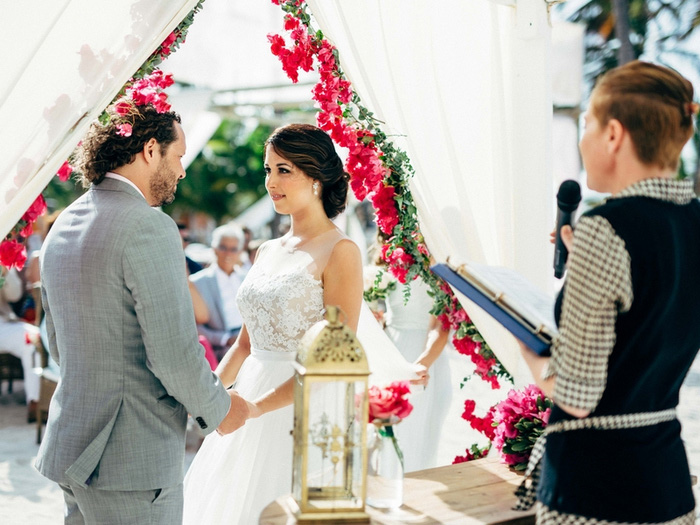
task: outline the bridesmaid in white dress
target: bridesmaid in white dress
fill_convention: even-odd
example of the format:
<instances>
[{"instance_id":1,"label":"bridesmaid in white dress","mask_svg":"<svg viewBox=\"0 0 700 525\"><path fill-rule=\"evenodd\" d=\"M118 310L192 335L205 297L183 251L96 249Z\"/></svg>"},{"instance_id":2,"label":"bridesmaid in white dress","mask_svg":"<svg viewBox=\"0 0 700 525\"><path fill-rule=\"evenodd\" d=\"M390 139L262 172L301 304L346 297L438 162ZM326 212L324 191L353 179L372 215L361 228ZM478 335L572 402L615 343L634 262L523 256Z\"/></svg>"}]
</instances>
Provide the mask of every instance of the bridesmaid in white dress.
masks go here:
<instances>
[{"instance_id":1,"label":"bridesmaid in white dress","mask_svg":"<svg viewBox=\"0 0 700 525\"><path fill-rule=\"evenodd\" d=\"M265 506L280 496L291 492L293 404L293 362L300 339L309 327L323 318L324 304L338 305L346 316L346 324L356 331L362 302L362 262L359 248L330 221L345 208L348 177L328 135L314 126L293 124L276 130L266 142L265 157L266 187L277 212L291 215L291 229L283 237L263 243L254 263L238 293L238 301L245 323L236 342L228 351L216 371L225 385L233 385L242 397L250 401L251 417L240 430L223 437L215 433L205 439L185 478L184 524L254 524Z\"/></svg>"},{"instance_id":2,"label":"bridesmaid in white dress","mask_svg":"<svg viewBox=\"0 0 700 525\"><path fill-rule=\"evenodd\" d=\"M412 413L394 428L404 456L404 468L406 472L431 468L438 466L437 453L442 431L452 398L451 375L448 356L443 351L448 341L449 331L443 330L439 321L429 314L434 302L428 294L428 287L420 279L410 282L411 292L409 301L404 305L403 286L399 284L386 296L385 331L407 361L423 365L428 369L429 379L426 387L412 386L410 400L414 407Z\"/></svg>"}]
</instances>

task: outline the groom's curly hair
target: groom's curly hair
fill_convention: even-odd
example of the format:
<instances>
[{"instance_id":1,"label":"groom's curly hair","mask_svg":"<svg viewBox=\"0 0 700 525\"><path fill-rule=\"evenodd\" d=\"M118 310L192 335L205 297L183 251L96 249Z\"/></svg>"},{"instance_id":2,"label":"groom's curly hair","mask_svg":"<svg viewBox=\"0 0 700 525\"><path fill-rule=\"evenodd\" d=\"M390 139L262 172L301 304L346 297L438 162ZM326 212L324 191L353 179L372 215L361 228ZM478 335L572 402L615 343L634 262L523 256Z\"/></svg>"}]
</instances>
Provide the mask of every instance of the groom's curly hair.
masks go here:
<instances>
[{"instance_id":1,"label":"groom's curly hair","mask_svg":"<svg viewBox=\"0 0 700 525\"><path fill-rule=\"evenodd\" d=\"M265 147L271 145L276 153L289 161L309 177L320 182L322 190L321 198L326 215L332 219L341 213L346 208L349 176L344 170L342 162L335 149L333 142L327 133L315 126L306 124L290 124L276 129L265 142Z\"/></svg>"},{"instance_id":2,"label":"groom's curly hair","mask_svg":"<svg viewBox=\"0 0 700 525\"><path fill-rule=\"evenodd\" d=\"M120 115L111 108L107 111L109 118L106 123L95 121L77 149L74 158L74 166L81 176L81 181L84 187L100 183L108 172L133 162L136 156L151 138L155 138L160 146L161 155L165 153L169 145L177 140L177 133L173 122L181 122L180 116L173 111L158 112L152 104L142 105L133 104L128 114ZM119 126L131 125L130 133L121 133Z\"/></svg>"}]
</instances>

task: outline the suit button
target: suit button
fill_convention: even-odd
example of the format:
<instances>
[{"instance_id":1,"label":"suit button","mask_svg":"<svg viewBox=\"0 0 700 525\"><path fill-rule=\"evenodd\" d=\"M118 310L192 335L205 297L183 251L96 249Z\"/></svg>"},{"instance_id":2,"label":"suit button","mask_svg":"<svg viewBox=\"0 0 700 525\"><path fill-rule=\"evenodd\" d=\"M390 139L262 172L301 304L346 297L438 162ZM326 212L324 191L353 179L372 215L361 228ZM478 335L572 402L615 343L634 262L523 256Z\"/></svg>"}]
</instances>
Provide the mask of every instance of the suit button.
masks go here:
<instances>
[{"instance_id":1,"label":"suit button","mask_svg":"<svg viewBox=\"0 0 700 525\"><path fill-rule=\"evenodd\" d=\"M208 426L205 422L202 417L198 417L197 416L196 421L199 425L201 429L205 429L209 427Z\"/></svg>"}]
</instances>

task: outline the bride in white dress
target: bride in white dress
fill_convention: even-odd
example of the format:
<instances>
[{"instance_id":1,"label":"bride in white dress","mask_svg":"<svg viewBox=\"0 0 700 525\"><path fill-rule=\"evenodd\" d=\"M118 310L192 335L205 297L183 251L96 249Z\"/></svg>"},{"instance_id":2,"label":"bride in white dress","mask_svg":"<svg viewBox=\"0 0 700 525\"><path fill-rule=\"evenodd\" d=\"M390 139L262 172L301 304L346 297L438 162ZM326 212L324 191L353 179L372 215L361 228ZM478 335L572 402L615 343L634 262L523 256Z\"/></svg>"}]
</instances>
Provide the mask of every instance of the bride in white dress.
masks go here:
<instances>
[{"instance_id":1,"label":"bride in white dress","mask_svg":"<svg viewBox=\"0 0 700 525\"><path fill-rule=\"evenodd\" d=\"M363 284L361 250L330 221L345 208L348 177L328 135L314 126L293 124L276 130L266 142L265 159L266 187L277 212L291 215L291 230L282 237L264 243L238 293L238 303L245 322L237 341L226 354L216 371L226 386L233 385L242 397L250 401L251 417L242 428L230 435L211 434L204 441L185 478L184 524L255 524L264 507L280 496L291 492L293 403L292 365L300 339L309 327L323 319L324 304L338 305L346 316L346 324L356 331L361 308Z\"/></svg>"}]
</instances>

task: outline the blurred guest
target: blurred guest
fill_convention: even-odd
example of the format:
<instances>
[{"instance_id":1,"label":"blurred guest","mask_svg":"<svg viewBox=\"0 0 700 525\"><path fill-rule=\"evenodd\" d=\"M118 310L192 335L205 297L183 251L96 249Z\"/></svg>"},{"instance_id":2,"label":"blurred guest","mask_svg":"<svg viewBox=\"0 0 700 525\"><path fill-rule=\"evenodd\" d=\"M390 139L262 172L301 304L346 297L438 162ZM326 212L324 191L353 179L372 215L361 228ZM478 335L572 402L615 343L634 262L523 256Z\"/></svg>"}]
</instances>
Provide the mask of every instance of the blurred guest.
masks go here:
<instances>
[{"instance_id":1,"label":"blurred guest","mask_svg":"<svg viewBox=\"0 0 700 525\"><path fill-rule=\"evenodd\" d=\"M182 241L183 245L183 249L185 249L191 241L188 225L182 222L177 223L178 228ZM185 254L185 256L188 274L189 275L195 274L203 269L202 265Z\"/></svg>"},{"instance_id":2,"label":"blurred guest","mask_svg":"<svg viewBox=\"0 0 700 525\"><path fill-rule=\"evenodd\" d=\"M35 364L35 346L29 341L38 335L38 327L18 319L10 304L22 297L23 289L23 282L15 268L8 270L0 265L0 270L5 281L0 290L0 351L8 352L21 359L24 373L24 386L28 410L28 422L35 422L36 404L39 394L39 376L33 372Z\"/></svg>"},{"instance_id":3,"label":"blurred guest","mask_svg":"<svg viewBox=\"0 0 700 525\"><path fill-rule=\"evenodd\" d=\"M246 226L242 226L242 230L244 234L244 243L241 252L241 266L246 273L252 265L252 262L249 257L249 246L253 236L252 230Z\"/></svg>"},{"instance_id":4,"label":"blurred guest","mask_svg":"<svg viewBox=\"0 0 700 525\"><path fill-rule=\"evenodd\" d=\"M208 322L198 324L198 331L210 342L219 361L227 350L235 341L240 331L242 323L242 318L236 302L236 296L244 276L240 266L241 261L240 255L244 242L244 234L240 227L233 224L226 224L215 229L212 235L212 241L211 245L215 252L216 262L209 267L191 277L191 281L196 287L208 309L209 315Z\"/></svg>"},{"instance_id":5,"label":"blurred guest","mask_svg":"<svg viewBox=\"0 0 700 525\"><path fill-rule=\"evenodd\" d=\"M198 324L205 324L209 322L209 311L206 303L194 284L190 281L188 281L189 289L192 299L195 318L195 322ZM205 357L213 370L215 370L218 364L218 360L210 343L203 335L199 334L199 342L204 347Z\"/></svg>"},{"instance_id":6,"label":"blurred guest","mask_svg":"<svg viewBox=\"0 0 700 525\"><path fill-rule=\"evenodd\" d=\"M386 264L376 255L374 262L384 270L381 282L376 285L382 290L384 312L377 310L374 315L384 323L385 332L406 360L426 367L428 374L421 384L412 384L410 400L415 409L394 430L404 453L404 468L406 472L431 468L438 466L437 451L452 397L452 383L448 356L443 352L449 340L449 330L445 330L436 317L430 314L434 301L429 294L430 288L421 280L417 279L408 284L411 293L407 302L404 298L404 286L386 272ZM379 234L376 249L379 254L383 236Z\"/></svg>"},{"instance_id":7,"label":"blurred guest","mask_svg":"<svg viewBox=\"0 0 700 525\"><path fill-rule=\"evenodd\" d=\"M25 278L27 290L30 294L33 288L41 284L40 268L39 261L40 249L45 239L62 210L61 208L43 218L42 232L36 245L36 250L31 252L26 266ZM45 354L47 368L58 374L59 368L55 361L48 352L48 336L46 328L46 320L44 316L40 321L39 326L39 332L42 344ZM30 296L33 303L33 295Z\"/></svg>"}]
</instances>

